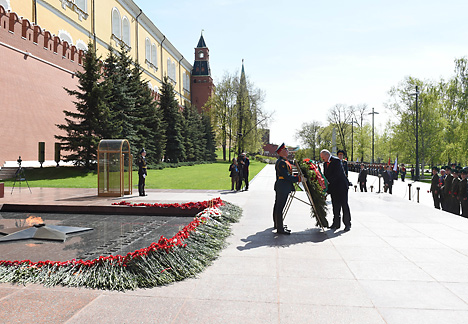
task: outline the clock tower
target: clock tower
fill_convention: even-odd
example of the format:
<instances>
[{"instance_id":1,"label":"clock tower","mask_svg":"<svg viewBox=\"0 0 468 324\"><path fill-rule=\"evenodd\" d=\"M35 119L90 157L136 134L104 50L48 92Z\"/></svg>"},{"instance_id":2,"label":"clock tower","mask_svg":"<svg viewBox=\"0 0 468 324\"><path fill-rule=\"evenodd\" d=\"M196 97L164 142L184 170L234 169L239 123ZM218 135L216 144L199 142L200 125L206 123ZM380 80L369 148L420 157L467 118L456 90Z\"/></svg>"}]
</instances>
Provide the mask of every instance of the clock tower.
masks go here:
<instances>
[{"instance_id":1,"label":"clock tower","mask_svg":"<svg viewBox=\"0 0 468 324\"><path fill-rule=\"evenodd\" d=\"M209 64L209 50L206 45L205 41L202 33L199 41L195 50L195 59L191 76L191 99L193 105L197 107L198 111L201 112L202 108L211 96L212 96L214 88L213 80L211 76L211 72Z\"/></svg>"}]
</instances>

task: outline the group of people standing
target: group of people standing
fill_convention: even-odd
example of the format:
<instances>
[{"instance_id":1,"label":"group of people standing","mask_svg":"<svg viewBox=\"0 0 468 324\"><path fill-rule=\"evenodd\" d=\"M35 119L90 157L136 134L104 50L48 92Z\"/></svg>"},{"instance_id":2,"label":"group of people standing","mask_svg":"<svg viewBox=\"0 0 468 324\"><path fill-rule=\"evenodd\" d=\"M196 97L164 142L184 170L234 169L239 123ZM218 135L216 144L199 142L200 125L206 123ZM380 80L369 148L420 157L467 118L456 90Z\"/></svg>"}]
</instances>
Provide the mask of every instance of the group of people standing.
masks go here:
<instances>
[{"instance_id":1,"label":"group of people standing","mask_svg":"<svg viewBox=\"0 0 468 324\"><path fill-rule=\"evenodd\" d=\"M395 172L394 168L390 165L385 166L381 165L371 168L366 168L365 164L362 163L358 166L360 167L359 171L356 170L356 165L358 164L353 164L352 170L358 172L359 172L358 179L359 186L361 192L367 192L367 175L369 174L383 177L384 185L384 192L387 193L392 194L392 190L394 181L398 179L398 173L400 173L402 182L404 182L406 174L406 169L403 163Z\"/></svg>"},{"instance_id":2,"label":"group of people standing","mask_svg":"<svg viewBox=\"0 0 468 324\"><path fill-rule=\"evenodd\" d=\"M331 196L333 211L333 223L328 227L335 231L340 228L342 219L345 226L344 231L346 232L351 229L351 218L350 209L348 203L348 196L349 182L347 176L347 165L345 160L342 160L343 151L338 151L338 157L334 156L327 150L321 150L320 155L323 162L323 173L328 182L328 187L327 191ZM288 150L283 143L276 151L279 157L275 164L276 176L276 180L274 188L276 194L273 215L274 227L277 231L277 234L290 234L291 231L283 223L283 211L287 201L290 192L294 190L293 183L303 181L300 177L292 174L292 167L287 159L288 155Z\"/></svg>"},{"instance_id":3,"label":"group of people standing","mask_svg":"<svg viewBox=\"0 0 468 324\"><path fill-rule=\"evenodd\" d=\"M468 188L467 184L468 172L467 168L445 166L440 170L436 167L432 167L432 175L430 192L432 193L435 208L443 210L458 215L465 217L468 217Z\"/></svg>"},{"instance_id":4,"label":"group of people standing","mask_svg":"<svg viewBox=\"0 0 468 324\"><path fill-rule=\"evenodd\" d=\"M244 191L248 191L249 185L249 171L250 161L246 154L247 153L241 153L237 158L233 158L230 167L229 165L229 169L231 180L231 191L240 191L242 188L242 183L245 183Z\"/></svg>"}]
</instances>

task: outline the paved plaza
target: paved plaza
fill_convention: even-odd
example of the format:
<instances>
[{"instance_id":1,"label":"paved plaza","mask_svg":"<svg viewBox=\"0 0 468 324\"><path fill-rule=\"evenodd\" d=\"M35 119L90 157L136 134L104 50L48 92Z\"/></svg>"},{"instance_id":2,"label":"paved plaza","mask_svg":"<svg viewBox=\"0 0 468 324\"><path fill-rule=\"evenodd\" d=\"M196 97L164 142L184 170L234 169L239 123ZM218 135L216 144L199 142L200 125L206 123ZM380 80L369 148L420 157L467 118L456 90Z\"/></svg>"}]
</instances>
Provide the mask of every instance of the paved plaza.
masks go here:
<instances>
[{"instance_id":1,"label":"paved plaza","mask_svg":"<svg viewBox=\"0 0 468 324\"><path fill-rule=\"evenodd\" d=\"M378 193L378 179L370 176L368 184L374 186L373 192L360 193L351 188L349 194L352 222L351 232L326 230L322 232L309 215L309 207L299 201L294 201L285 220L292 232L291 236L274 235L272 216L275 174L274 166L268 165L256 176L247 192L177 190L148 190L148 197L132 197L133 201L164 202L198 201L219 197L242 207L244 212L240 222L233 225L233 235L228 238L229 245L215 262L196 278L188 279L168 286L124 292L118 292L60 287L47 288L40 285L17 286L9 284L0 284L0 322L5 323L216 323L396 323L466 323L468 315L468 220L433 208L428 184L413 185L411 201L408 196L408 182L396 181L393 195ZM80 189L46 189L32 188L32 195L28 190L16 191L10 196L9 188L5 188L5 197L0 199L0 204L13 203L107 205L111 201L96 199L96 190ZM420 187L420 203L416 202L416 186ZM357 173L350 173L350 180L356 184ZM300 197L305 198L303 193L296 193Z\"/></svg>"}]
</instances>

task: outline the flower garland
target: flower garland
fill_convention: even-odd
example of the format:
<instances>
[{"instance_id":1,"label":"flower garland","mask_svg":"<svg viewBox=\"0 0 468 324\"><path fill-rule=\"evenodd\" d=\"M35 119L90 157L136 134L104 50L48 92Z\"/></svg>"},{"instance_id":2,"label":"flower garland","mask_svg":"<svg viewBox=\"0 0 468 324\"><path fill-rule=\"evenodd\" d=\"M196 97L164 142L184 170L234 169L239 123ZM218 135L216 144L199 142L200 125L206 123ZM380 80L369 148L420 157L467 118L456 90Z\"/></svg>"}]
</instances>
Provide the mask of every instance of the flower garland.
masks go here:
<instances>
[{"instance_id":1,"label":"flower garland","mask_svg":"<svg viewBox=\"0 0 468 324\"><path fill-rule=\"evenodd\" d=\"M153 243L149 246L130 253L124 256L118 255L102 256L93 260L70 260L62 262L49 260L36 262L28 260L0 261L0 282L7 282L23 284L32 283L39 283L49 286L57 285L115 290L124 290L163 285L195 275L201 271L215 259L220 251L225 245L225 238L230 235L230 223L237 222L241 216L242 210L236 206L218 198L216 206L207 208L201 212L187 225L170 239L161 236L157 243Z\"/></svg>"},{"instance_id":2,"label":"flower garland","mask_svg":"<svg viewBox=\"0 0 468 324\"><path fill-rule=\"evenodd\" d=\"M327 213L326 198L326 192L328 185L326 178L322 174L319 168L309 159L304 159L302 163L298 163L304 176L307 180L306 182L312 199L314 203L315 207L311 209L311 213L317 220L316 226L328 227L328 222L326 218Z\"/></svg>"},{"instance_id":3,"label":"flower garland","mask_svg":"<svg viewBox=\"0 0 468 324\"><path fill-rule=\"evenodd\" d=\"M134 203L123 201L116 203L112 203L112 205L128 206L133 207L148 207L169 208L192 209L202 209L210 207L215 207L220 205L223 203L221 198L215 198L209 201L195 202L190 202L181 204L177 203L164 204L154 203L153 204L149 203Z\"/></svg>"}]
</instances>

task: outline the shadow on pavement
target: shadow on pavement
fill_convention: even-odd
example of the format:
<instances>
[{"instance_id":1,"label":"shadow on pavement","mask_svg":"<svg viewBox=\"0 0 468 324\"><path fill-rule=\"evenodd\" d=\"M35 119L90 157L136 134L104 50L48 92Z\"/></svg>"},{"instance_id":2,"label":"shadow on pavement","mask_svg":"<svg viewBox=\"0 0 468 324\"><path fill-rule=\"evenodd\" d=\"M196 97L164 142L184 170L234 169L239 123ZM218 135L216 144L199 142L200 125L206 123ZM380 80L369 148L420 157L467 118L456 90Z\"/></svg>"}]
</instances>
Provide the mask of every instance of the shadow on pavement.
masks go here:
<instances>
[{"instance_id":1,"label":"shadow on pavement","mask_svg":"<svg viewBox=\"0 0 468 324\"><path fill-rule=\"evenodd\" d=\"M276 234L274 229L271 227L264 230L248 236L248 237L240 241L245 242L245 246L237 246L237 250L241 251L263 247L288 247L292 245L300 244L309 242L320 243L332 238L337 237L346 232L342 231L327 230L324 232L317 228L308 229L298 232L293 232L289 235Z\"/></svg>"}]
</instances>

